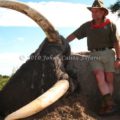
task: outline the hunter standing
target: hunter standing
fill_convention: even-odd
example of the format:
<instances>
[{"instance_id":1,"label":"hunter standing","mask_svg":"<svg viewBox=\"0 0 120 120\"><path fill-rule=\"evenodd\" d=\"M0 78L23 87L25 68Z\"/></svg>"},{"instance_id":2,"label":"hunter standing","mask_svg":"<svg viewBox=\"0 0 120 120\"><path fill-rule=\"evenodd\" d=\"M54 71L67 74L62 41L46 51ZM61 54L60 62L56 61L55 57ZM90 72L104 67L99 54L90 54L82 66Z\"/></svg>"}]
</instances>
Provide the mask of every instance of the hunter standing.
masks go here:
<instances>
[{"instance_id":1,"label":"hunter standing","mask_svg":"<svg viewBox=\"0 0 120 120\"><path fill-rule=\"evenodd\" d=\"M101 0L95 0L92 6L93 7L88 7L92 14L92 20L85 23L80 26L80 27L67 37L67 39L69 42L75 39L75 38L80 39L87 37L87 40L88 50L92 52L90 52L91 57L95 57L98 56L99 58L99 59L94 61L90 61L92 69L93 72L96 78L98 87L103 99L99 110L99 114L102 115L107 115L115 112L117 109L116 105L113 99L113 94L114 88L113 84L114 78L115 67L117 68L120 64L120 46L119 37L117 32L116 25L114 24L108 19L105 17L107 16L109 12L103 5L103 1ZM114 47L115 51L113 49Z\"/></svg>"}]
</instances>

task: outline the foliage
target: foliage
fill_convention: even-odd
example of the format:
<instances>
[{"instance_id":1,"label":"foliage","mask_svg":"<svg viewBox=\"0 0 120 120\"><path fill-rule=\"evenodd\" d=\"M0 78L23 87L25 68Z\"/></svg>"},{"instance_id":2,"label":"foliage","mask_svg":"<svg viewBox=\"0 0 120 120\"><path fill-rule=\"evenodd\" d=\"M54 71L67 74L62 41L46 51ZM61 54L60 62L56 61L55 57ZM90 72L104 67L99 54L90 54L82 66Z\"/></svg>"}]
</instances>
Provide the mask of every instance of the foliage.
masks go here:
<instances>
[{"instance_id":1,"label":"foliage","mask_svg":"<svg viewBox=\"0 0 120 120\"><path fill-rule=\"evenodd\" d=\"M2 89L4 85L8 82L9 78L9 76L3 75L5 76L0 75L0 91Z\"/></svg>"},{"instance_id":2,"label":"foliage","mask_svg":"<svg viewBox=\"0 0 120 120\"><path fill-rule=\"evenodd\" d=\"M114 12L112 13L117 12L118 12L118 16L120 17L120 0L118 0L116 3L110 6L111 12Z\"/></svg>"}]
</instances>

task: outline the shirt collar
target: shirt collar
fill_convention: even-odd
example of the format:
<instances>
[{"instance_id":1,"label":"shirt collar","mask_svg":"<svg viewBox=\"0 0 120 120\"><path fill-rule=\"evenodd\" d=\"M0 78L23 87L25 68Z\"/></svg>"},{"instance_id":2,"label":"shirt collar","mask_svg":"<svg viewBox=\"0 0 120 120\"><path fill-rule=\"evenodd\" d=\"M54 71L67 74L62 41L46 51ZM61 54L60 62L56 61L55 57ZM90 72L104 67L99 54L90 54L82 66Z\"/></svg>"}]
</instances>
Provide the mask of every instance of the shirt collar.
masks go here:
<instances>
[{"instance_id":1,"label":"shirt collar","mask_svg":"<svg viewBox=\"0 0 120 120\"><path fill-rule=\"evenodd\" d=\"M110 24L110 20L109 19L105 19L102 23L98 25L94 24L94 21L92 19L91 26L92 28L96 29L100 28L104 28L106 25Z\"/></svg>"}]
</instances>

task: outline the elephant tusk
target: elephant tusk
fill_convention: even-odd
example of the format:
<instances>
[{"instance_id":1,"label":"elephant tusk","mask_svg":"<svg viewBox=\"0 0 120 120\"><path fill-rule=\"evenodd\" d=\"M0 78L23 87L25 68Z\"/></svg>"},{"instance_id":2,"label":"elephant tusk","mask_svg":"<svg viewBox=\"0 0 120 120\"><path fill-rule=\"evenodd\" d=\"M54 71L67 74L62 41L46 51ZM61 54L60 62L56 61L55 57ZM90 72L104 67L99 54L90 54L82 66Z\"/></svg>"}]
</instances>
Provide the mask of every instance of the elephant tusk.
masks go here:
<instances>
[{"instance_id":1,"label":"elephant tusk","mask_svg":"<svg viewBox=\"0 0 120 120\"><path fill-rule=\"evenodd\" d=\"M49 21L42 15L38 12L32 8L27 5L23 3L14 1L6 0L0 0L0 7L3 7L15 10L20 12L26 15L32 19L42 28L45 33L47 37L49 42L60 42L60 40L58 32L56 32L56 31Z\"/></svg>"},{"instance_id":2,"label":"elephant tusk","mask_svg":"<svg viewBox=\"0 0 120 120\"><path fill-rule=\"evenodd\" d=\"M55 102L65 94L69 88L69 84L68 80L61 80L57 82L56 83L56 84L46 92L42 95L34 100L28 104L24 106L16 111L12 113L5 118L5 120L15 120L25 118L35 114L41 111Z\"/></svg>"},{"instance_id":3,"label":"elephant tusk","mask_svg":"<svg viewBox=\"0 0 120 120\"><path fill-rule=\"evenodd\" d=\"M55 85L42 95L23 107L12 113L5 118L5 120L14 120L28 117L41 111L47 107L52 104L65 94L69 87L69 82L66 80L59 80ZM31 8L27 5L23 3L14 1L6 0L0 0L0 7L3 7L15 10L20 12L26 15L32 19L42 28L45 33L47 37L49 42L60 42L59 34L58 34L54 28L47 19L38 12L35 10Z\"/></svg>"}]
</instances>

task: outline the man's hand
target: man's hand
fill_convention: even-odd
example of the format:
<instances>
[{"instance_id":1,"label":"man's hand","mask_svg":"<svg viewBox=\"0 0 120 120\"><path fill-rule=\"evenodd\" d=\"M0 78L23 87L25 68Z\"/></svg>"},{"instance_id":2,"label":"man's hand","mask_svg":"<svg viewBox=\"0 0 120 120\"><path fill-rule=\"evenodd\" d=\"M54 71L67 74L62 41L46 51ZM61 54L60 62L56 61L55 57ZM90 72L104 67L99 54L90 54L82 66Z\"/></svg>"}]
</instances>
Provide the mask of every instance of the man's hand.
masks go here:
<instances>
[{"instance_id":1,"label":"man's hand","mask_svg":"<svg viewBox=\"0 0 120 120\"><path fill-rule=\"evenodd\" d=\"M114 64L116 69L120 68L120 60L116 60Z\"/></svg>"},{"instance_id":2,"label":"man's hand","mask_svg":"<svg viewBox=\"0 0 120 120\"><path fill-rule=\"evenodd\" d=\"M70 42L76 38L72 33L71 35L70 35L66 38L68 42Z\"/></svg>"}]
</instances>

